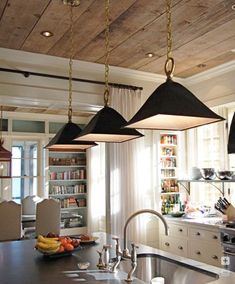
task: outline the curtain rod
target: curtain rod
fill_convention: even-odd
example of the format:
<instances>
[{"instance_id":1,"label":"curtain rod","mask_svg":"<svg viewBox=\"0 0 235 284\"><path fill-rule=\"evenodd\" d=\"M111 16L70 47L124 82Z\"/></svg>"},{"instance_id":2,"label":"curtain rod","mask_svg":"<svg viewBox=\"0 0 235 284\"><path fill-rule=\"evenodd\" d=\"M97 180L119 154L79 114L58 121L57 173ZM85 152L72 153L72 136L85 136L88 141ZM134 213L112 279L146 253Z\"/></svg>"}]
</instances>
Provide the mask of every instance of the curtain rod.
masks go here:
<instances>
[{"instance_id":1,"label":"curtain rod","mask_svg":"<svg viewBox=\"0 0 235 284\"><path fill-rule=\"evenodd\" d=\"M0 68L0 71L11 73L16 73L21 74L25 77L27 78L32 75L33 76L45 77L50 78L66 80L70 79L69 78L65 76L56 75L43 73L33 72L29 71L19 70L4 68ZM130 85L114 83L109 83L110 86L124 88L135 90L140 89L138 90L143 90L143 87L134 86ZM105 83L101 81L90 80L86 79L76 78L72 78L73 81L77 81L87 83L102 85L106 84Z\"/></svg>"}]
</instances>

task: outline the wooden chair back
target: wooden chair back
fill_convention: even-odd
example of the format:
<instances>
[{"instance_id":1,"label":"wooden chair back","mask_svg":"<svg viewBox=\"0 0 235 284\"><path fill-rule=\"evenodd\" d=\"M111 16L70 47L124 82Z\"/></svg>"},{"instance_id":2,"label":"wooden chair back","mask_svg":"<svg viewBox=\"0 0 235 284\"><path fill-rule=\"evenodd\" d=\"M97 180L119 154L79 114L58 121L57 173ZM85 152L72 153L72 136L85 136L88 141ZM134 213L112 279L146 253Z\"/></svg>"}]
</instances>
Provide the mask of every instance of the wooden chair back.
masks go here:
<instances>
[{"instance_id":1,"label":"wooden chair back","mask_svg":"<svg viewBox=\"0 0 235 284\"><path fill-rule=\"evenodd\" d=\"M37 202L36 209L36 238L39 234L43 235L47 235L50 232L60 235L60 231L61 209L60 203L58 200L52 199L44 199L44 200L38 203Z\"/></svg>"},{"instance_id":2,"label":"wooden chair back","mask_svg":"<svg viewBox=\"0 0 235 284\"><path fill-rule=\"evenodd\" d=\"M41 201L43 200L39 197L35 195L31 195L33 196L27 196L23 199L22 200L22 214L25 215L36 215L36 204Z\"/></svg>"},{"instance_id":3,"label":"wooden chair back","mask_svg":"<svg viewBox=\"0 0 235 284\"><path fill-rule=\"evenodd\" d=\"M22 235L21 216L21 205L13 201L4 201L0 203L0 241L15 240L16 240L20 239Z\"/></svg>"}]
</instances>

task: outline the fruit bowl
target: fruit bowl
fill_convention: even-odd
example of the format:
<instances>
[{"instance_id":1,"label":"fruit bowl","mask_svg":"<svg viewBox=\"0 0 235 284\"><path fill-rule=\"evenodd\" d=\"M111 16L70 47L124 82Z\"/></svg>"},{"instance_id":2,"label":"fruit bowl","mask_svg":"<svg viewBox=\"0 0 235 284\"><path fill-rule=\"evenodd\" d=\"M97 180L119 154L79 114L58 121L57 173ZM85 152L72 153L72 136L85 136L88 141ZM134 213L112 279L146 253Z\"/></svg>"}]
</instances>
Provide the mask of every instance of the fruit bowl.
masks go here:
<instances>
[{"instance_id":1,"label":"fruit bowl","mask_svg":"<svg viewBox=\"0 0 235 284\"><path fill-rule=\"evenodd\" d=\"M201 168L200 171L203 178L203 179L208 180L213 180L215 177L215 172L214 168Z\"/></svg>"},{"instance_id":2,"label":"fruit bowl","mask_svg":"<svg viewBox=\"0 0 235 284\"><path fill-rule=\"evenodd\" d=\"M40 235L39 235L36 243L35 248L46 257L59 257L71 255L72 253L78 249L80 249L80 239L74 239L76 238L70 239L72 238L64 236L62 237L47 237Z\"/></svg>"},{"instance_id":3,"label":"fruit bowl","mask_svg":"<svg viewBox=\"0 0 235 284\"><path fill-rule=\"evenodd\" d=\"M232 171L228 171L224 170L226 171L218 171L216 172L216 176L221 180L231 180L233 178L234 172Z\"/></svg>"},{"instance_id":4,"label":"fruit bowl","mask_svg":"<svg viewBox=\"0 0 235 284\"><path fill-rule=\"evenodd\" d=\"M171 215L173 217L181 217L186 213L183 211L178 211L176 212L172 212Z\"/></svg>"}]
</instances>

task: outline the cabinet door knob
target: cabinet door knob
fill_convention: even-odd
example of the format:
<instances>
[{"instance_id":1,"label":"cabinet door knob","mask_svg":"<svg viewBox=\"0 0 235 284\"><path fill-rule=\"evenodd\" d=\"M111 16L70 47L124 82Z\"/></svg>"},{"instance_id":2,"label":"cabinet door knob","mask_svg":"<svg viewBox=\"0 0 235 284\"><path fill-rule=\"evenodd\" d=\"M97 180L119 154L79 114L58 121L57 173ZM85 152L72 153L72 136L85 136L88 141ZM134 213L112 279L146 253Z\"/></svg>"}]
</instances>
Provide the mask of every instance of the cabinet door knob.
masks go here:
<instances>
[{"instance_id":1,"label":"cabinet door knob","mask_svg":"<svg viewBox=\"0 0 235 284\"><path fill-rule=\"evenodd\" d=\"M183 250L183 247L182 246L178 246L178 249Z\"/></svg>"},{"instance_id":2,"label":"cabinet door knob","mask_svg":"<svg viewBox=\"0 0 235 284\"><path fill-rule=\"evenodd\" d=\"M202 253L199 251L197 251L196 254L199 255Z\"/></svg>"},{"instance_id":3,"label":"cabinet door knob","mask_svg":"<svg viewBox=\"0 0 235 284\"><path fill-rule=\"evenodd\" d=\"M201 235L200 232L197 232L196 235L199 236Z\"/></svg>"},{"instance_id":4,"label":"cabinet door knob","mask_svg":"<svg viewBox=\"0 0 235 284\"><path fill-rule=\"evenodd\" d=\"M171 245L167 242L165 242L166 247L167 246L169 246Z\"/></svg>"},{"instance_id":5,"label":"cabinet door knob","mask_svg":"<svg viewBox=\"0 0 235 284\"><path fill-rule=\"evenodd\" d=\"M218 239L218 236L214 235L213 238L214 239Z\"/></svg>"},{"instance_id":6,"label":"cabinet door knob","mask_svg":"<svg viewBox=\"0 0 235 284\"><path fill-rule=\"evenodd\" d=\"M181 228L180 227L179 232L183 232L183 229Z\"/></svg>"},{"instance_id":7,"label":"cabinet door knob","mask_svg":"<svg viewBox=\"0 0 235 284\"><path fill-rule=\"evenodd\" d=\"M211 257L216 260L218 259L218 256L214 255Z\"/></svg>"}]
</instances>

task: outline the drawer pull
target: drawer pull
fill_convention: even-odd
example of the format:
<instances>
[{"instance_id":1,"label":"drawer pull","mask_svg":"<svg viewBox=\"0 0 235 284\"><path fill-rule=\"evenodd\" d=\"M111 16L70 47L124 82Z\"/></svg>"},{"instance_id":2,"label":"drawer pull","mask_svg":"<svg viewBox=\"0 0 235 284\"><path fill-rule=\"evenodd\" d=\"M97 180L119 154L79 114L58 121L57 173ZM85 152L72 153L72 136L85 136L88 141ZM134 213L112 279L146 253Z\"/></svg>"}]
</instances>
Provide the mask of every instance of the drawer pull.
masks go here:
<instances>
[{"instance_id":1,"label":"drawer pull","mask_svg":"<svg viewBox=\"0 0 235 284\"><path fill-rule=\"evenodd\" d=\"M215 260L219 259L218 258L218 256L214 255L211 257Z\"/></svg>"},{"instance_id":2,"label":"drawer pull","mask_svg":"<svg viewBox=\"0 0 235 284\"><path fill-rule=\"evenodd\" d=\"M201 235L200 232L197 232L196 235L199 236Z\"/></svg>"},{"instance_id":3,"label":"drawer pull","mask_svg":"<svg viewBox=\"0 0 235 284\"><path fill-rule=\"evenodd\" d=\"M214 239L218 239L218 236L214 235L213 238Z\"/></svg>"},{"instance_id":4,"label":"drawer pull","mask_svg":"<svg viewBox=\"0 0 235 284\"><path fill-rule=\"evenodd\" d=\"M183 247L182 246L178 246L178 249L183 250Z\"/></svg>"},{"instance_id":5,"label":"drawer pull","mask_svg":"<svg viewBox=\"0 0 235 284\"><path fill-rule=\"evenodd\" d=\"M179 232L183 232L183 229L181 228L180 227Z\"/></svg>"},{"instance_id":6,"label":"drawer pull","mask_svg":"<svg viewBox=\"0 0 235 284\"><path fill-rule=\"evenodd\" d=\"M201 252L199 251L196 252L197 255L201 255Z\"/></svg>"},{"instance_id":7,"label":"drawer pull","mask_svg":"<svg viewBox=\"0 0 235 284\"><path fill-rule=\"evenodd\" d=\"M166 247L167 246L169 246L171 245L167 242L165 242Z\"/></svg>"}]
</instances>

